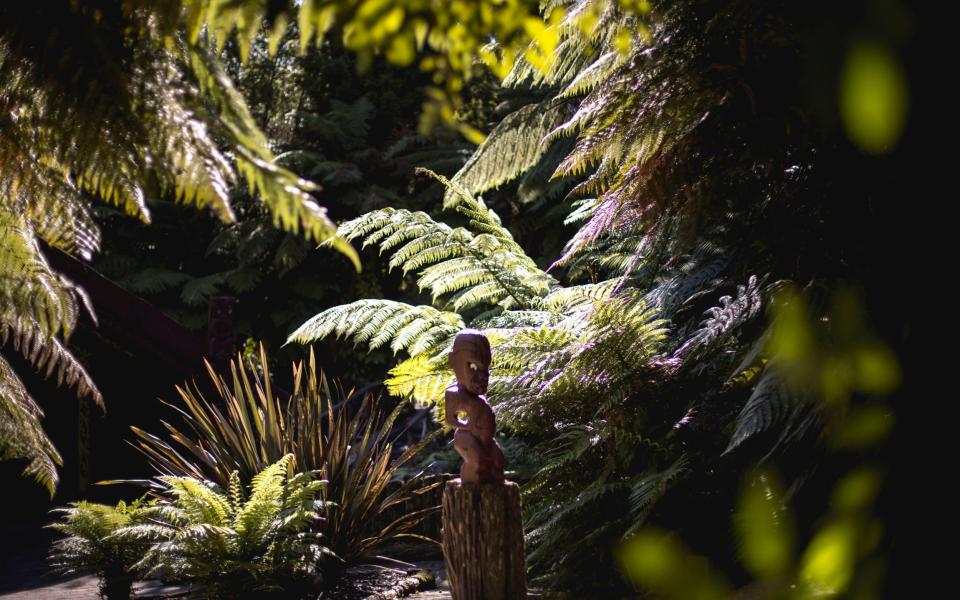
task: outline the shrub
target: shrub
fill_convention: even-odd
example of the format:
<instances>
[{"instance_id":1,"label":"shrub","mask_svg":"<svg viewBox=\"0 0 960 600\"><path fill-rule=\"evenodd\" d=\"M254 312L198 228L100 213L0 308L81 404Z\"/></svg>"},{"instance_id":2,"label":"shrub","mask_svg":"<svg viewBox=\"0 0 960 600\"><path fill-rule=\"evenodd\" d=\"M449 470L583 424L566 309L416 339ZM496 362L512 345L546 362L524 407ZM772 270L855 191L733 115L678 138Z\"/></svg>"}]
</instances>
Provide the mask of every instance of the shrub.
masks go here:
<instances>
[{"instance_id":1,"label":"shrub","mask_svg":"<svg viewBox=\"0 0 960 600\"><path fill-rule=\"evenodd\" d=\"M161 474L212 480L223 488L231 485L231 472L237 472L240 482L248 482L258 472L287 454L292 455L292 467L299 471L319 471L328 482L320 492L320 498L328 501L323 510L324 521L315 524L324 535L326 544L348 564L375 557L386 544L400 537L423 538L412 531L436 507L406 512L385 524L374 518L405 504L411 498L440 484L424 484L418 475L397 483L397 471L433 439L429 435L393 460L394 446L389 433L403 406L402 402L386 415L377 399L367 395L351 417L347 407L349 396L334 393L323 372L317 369L312 351L308 362L293 364L293 393L283 402L275 394L267 377L261 378L255 366L231 361L231 383L208 368L218 398L212 401L205 399L197 386L178 388L184 408L173 406L186 417L183 431L168 423L166 440L133 427L141 449ZM268 374L267 358L261 345L259 370Z\"/></svg>"},{"instance_id":2,"label":"shrub","mask_svg":"<svg viewBox=\"0 0 960 600\"><path fill-rule=\"evenodd\" d=\"M111 538L134 545L149 543L149 548L135 567L147 570L148 574L163 573L198 585L201 591L215 597L234 598L257 596L272 592L288 595L314 588L323 581L325 567L340 560L321 543L321 535L313 530L325 502L318 498L325 482L318 479L315 471L294 473L292 455L286 455L254 476L247 496L237 472L232 473L226 491L213 483L190 477L160 476L165 498L147 510L151 522L119 528Z\"/></svg>"}]
</instances>

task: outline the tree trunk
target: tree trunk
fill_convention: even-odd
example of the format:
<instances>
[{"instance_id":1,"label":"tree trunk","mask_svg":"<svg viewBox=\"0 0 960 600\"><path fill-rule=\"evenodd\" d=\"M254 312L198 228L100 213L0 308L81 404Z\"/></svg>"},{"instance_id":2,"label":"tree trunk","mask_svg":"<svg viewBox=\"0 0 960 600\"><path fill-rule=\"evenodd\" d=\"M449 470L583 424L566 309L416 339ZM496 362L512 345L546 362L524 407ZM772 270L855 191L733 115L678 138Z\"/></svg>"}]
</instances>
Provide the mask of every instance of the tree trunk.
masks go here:
<instances>
[{"instance_id":1,"label":"tree trunk","mask_svg":"<svg viewBox=\"0 0 960 600\"><path fill-rule=\"evenodd\" d=\"M519 487L515 482L495 483L461 483L459 478L447 483L443 495L443 546L447 575L454 600L513 600L526 598L525 556Z\"/></svg>"}]
</instances>

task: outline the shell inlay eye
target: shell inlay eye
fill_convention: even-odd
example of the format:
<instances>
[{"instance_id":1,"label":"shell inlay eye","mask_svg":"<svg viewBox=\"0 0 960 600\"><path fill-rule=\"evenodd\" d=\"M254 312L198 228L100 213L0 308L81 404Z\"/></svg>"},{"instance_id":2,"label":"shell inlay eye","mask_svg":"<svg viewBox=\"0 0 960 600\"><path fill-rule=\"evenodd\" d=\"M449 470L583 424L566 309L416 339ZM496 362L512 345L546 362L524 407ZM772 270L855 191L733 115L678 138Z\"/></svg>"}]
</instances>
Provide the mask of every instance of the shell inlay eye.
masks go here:
<instances>
[{"instance_id":1,"label":"shell inlay eye","mask_svg":"<svg viewBox=\"0 0 960 600\"><path fill-rule=\"evenodd\" d=\"M471 362L470 364L469 362L469 368L475 371L478 370L478 365L475 363Z\"/></svg>"}]
</instances>

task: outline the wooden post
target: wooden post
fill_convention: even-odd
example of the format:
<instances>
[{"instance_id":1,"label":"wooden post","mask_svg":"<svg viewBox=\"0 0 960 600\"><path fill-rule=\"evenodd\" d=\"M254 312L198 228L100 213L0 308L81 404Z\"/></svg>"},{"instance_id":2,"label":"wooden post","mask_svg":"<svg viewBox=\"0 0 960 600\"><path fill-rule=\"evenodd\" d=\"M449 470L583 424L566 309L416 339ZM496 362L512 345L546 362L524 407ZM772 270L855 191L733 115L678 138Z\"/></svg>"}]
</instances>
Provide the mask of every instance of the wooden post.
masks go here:
<instances>
[{"instance_id":1,"label":"wooden post","mask_svg":"<svg viewBox=\"0 0 960 600\"><path fill-rule=\"evenodd\" d=\"M525 556L519 487L515 482L493 483L462 483L459 478L446 483L443 496L443 548L447 575L453 600L517 600L526 598Z\"/></svg>"}]
</instances>

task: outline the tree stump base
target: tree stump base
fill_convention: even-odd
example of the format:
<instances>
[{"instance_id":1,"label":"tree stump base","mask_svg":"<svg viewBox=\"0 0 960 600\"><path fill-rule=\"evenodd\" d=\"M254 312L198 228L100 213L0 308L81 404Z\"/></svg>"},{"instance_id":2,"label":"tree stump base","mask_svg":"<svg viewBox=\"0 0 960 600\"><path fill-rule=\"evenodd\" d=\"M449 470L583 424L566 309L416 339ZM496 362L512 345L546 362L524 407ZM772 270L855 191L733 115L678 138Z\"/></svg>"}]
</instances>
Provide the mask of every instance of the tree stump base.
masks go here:
<instances>
[{"instance_id":1,"label":"tree stump base","mask_svg":"<svg viewBox=\"0 0 960 600\"><path fill-rule=\"evenodd\" d=\"M443 530L442 534L444 559L451 592L454 600L514 600L526 598L525 555L519 486L514 482L496 483L462 483L459 478L448 482L444 490L442 503Z\"/></svg>"}]
</instances>

